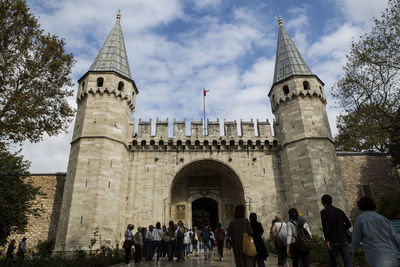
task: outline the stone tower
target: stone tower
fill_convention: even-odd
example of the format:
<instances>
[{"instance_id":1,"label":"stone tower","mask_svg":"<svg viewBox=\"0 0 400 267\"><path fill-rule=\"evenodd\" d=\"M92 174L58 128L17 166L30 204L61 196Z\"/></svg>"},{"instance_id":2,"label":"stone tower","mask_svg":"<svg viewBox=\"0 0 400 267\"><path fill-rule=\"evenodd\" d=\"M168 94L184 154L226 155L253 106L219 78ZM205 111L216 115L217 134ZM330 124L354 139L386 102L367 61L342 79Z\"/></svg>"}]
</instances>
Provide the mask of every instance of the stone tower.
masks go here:
<instances>
[{"instance_id":1,"label":"stone tower","mask_svg":"<svg viewBox=\"0 0 400 267\"><path fill-rule=\"evenodd\" d=\"M281 156L282 176L286 193L286 200L289 208L296 207L308 220L316 233L320 228L319 210L323 208L320 199L323 194L330 194L334 200L334 205L346 211L346 202L341 178L336 158L335 149L326 110L326 97L324 91L324 83L311 71L293 42L284 28L279 17L279 32L274 75L273 84L268 96L269 96L273 113L276 119L274 126L275 135L281 146Z\"/></svg>"},{"instance_id":2,"label":"stone tower","mask_svg":"<svg viewBox=\"0 0 400 267\"><path fill-rule=\"evenodd\" d=\"M125 228L124 214L126 203L129 163L128 141L132 138L133 129L132 114L135 108L135 102L138 91L131 75L120 23L120 14L118 13L117 20L95 60L88 72L79 79L79 87L77 97L78 108L76 118L69 159L61 212L57 234L55 252L63 251L68 252L80 248L86 250L90 248L96 248L106 240L113 246L123 238L121 231Z\"/></svg>"}]
</instances>

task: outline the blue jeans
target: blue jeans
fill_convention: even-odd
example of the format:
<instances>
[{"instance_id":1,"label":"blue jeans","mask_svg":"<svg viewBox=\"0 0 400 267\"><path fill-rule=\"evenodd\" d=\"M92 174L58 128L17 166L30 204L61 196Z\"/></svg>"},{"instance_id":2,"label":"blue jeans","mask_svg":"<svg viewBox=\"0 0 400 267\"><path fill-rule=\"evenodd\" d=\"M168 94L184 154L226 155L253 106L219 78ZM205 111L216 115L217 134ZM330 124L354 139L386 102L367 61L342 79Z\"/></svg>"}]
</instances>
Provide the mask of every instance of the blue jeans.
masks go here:
<instances>
[{"instance_id":1,"label":"blue jeans","mask_svg":"<svg viewBox=\"0 0 400 267\"><path fill-rule=\"evenodd\" d=\"M153 251L156 251L157 253L157 261L158 261L161 255L162 251L162 245L161 241L153 241ZM154 253L153 254L154 256Z\"/></svg>"},{"instance_id":2,"label":"blue jeans","mask_svg":"<svg viewBox=\"0 0 400 267\"><path fill-rule=\"evenodd\" d=\"M336 260L339 253L340 253L344 264L344 267L350 267L352 266L352 262L349 249L349 245L347 241L343 241L345 242L331 243L330 244L332 250L328 250L329 257L330 261L330 267L334 267L338 266Z\"/></svg>"},{"instance_id":3,"label":"blue jeans","mask_svg":"<svg viewBox=\"0 0 400 267\"><path fill-rule=\"evenodd\" d=\"M205 260L210 259L212 254L212 247L211 240L208 240L210 241L204 242L204 252ZM209 251L208 258L207 256L207 248Z\"/></svg>"}]
</instances>

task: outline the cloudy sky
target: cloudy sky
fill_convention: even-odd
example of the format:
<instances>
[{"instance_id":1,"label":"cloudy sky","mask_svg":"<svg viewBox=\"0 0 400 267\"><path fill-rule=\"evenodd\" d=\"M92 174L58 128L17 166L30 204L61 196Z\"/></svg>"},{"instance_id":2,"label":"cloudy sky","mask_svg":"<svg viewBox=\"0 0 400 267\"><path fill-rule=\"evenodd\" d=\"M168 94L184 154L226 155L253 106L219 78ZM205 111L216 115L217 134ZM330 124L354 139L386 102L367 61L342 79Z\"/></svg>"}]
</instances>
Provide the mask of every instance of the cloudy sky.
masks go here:
<instances>
[{"instance_id":1,"label":"cloudy sky","mask_svg":"<svg viewBox=\"0 0 400 267\"><path fill-rule=\"evenodd\" d=\"M207 96L207 117L212 120L228 120L273 119L267 94L272 84L278 30L277 13L281 15L283 24L312 70L324 82L328 97L328 111L332 132L336 133L336 116L340 113L330 95L331 89L341 72L350 44L371 27L373 17L378 17L386 5L386 0L178 0L27 0L31 10L38 18L43 29L65 39L68 51L72 53L77 61L73 70L73 80L78 80L89 68L115 22L116 14L120 8L122 16L121 22L133 78L139 90L134 117L135 121L152 119L154 125L156 118L174 120L199 120L203 117L202 88L210 90ZM31 172L36 173L65 172L67 168L73 122L68 133L54 137L45 136L42 142L34 144L24 143L22 152L26 159L32 161ZM69 102L76 108L75 98Z\"/></svg>"}]
</instances>

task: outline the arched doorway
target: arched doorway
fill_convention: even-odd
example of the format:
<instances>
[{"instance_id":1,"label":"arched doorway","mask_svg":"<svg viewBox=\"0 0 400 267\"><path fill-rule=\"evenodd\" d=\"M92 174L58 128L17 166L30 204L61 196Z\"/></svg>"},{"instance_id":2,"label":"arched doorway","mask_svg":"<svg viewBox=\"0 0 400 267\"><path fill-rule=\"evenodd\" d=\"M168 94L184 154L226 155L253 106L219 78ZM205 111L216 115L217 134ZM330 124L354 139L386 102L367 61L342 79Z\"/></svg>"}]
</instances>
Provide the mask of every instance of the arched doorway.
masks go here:
<instances>
[{"instance_id":1,"label":"arched doorway","mask_svg":"<svg viewBox=\"0 0 400 267\"><path fill-rule=\"evenodd\" d=\"M206 225L210 225L212 229L215 229L219 221L218 210L218 204L215 200L208 198L200 198L192 202L192 223L193 227L197 227L199 229L203 229Z\"/></svg>"},{"instance_id":2,"label":"arched doorway","mask_svg":"<svg viewBox=\"0 0 400 267\"><path fill-rule=\"evenodd\" d=\"M193 226L204 227L204 223L209 222L214 230L218 222L222 223L226 228L233 217L233 210L236 204L244 204L244 196L243 187L239 177L233 169L223 162L209 159L204 160L198 160L190 163L180 169L173 180L171 188L170 209L170 218L175 221L182 220L188 228L193 228Z\"/></svg>"}]
</instances>

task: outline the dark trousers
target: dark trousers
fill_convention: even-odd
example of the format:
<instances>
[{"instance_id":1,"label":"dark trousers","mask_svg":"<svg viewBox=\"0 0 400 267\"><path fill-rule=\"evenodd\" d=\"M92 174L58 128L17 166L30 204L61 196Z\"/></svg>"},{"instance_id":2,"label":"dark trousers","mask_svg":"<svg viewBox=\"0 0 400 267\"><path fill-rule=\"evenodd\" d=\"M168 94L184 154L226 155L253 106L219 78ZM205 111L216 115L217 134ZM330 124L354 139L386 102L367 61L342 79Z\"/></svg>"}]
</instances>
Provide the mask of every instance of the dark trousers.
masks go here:
<instances>
[{"instance_id":1,"label":"dark trousers","mask_svg":"<svg viewBox=\"0 0 400 267\"><path fill-rule=\"evenodd\" d=\"M129 264L131 252L131 246L127 246L125 249L125 263L128 264Z\"/></svg>"},{"instance_id":2,"label":"dark trousers","mask_svg":"<svg viewBox=\"0 0 400 267\"><path fill-rule=\"evenodd\" d=\"M152 260L154 255L153 242L148 240L144 242L144 247L145 251L144 253L145 259L146 261L150 261Z\"/></svg>"},{"instance_id":3,"label":"dark trousers","mask_svg":"<svg viewBox=\"0 0 400 267\"><path fill-rule=\"evenodd\" d=\"M223 254L224 240L217 240L218 250L218 252L220 259L223 258Z\"/></svg>"},{"instance_id":4,"label":"dark trousers","mask_svg":"<svg viewBox=\"0 0 400 267\"><path fill-rule=\"evenodd\" d=\"M135 263L139 263L139 262L141 258L141 246L138 244L133 245L135 246Z\"/></svg>"},{"instance_id":5,"label":"dark trousers","mask_svg":"<svg viewBox=\"0 0 400 267\"><path fill-rule=\"evenodd\" d=\"M277 242L275 242L276 246L276 250L278 255L278 265L283 266L287 259L287 254L286 247L287 246L283 245L278 246Z\"/></svg>"},{"instance_id":6,"label":"dark trousers","mask_svg":"<svg viewBox=\"0 0 400 267\"><path fill-rule=\"evenodd\" d=\"M167 246L167 250L168 260L170 263L173 259L175 250L175 241L173 240L170 241L165 243Z\"/></svg>"},{"instance_id":7,"label":"dark trousers","mask_svg":"<svg viewBox=\"0 0 400 267\"><path fill-rule=\"evenodd\" d=\"M332 250L328 250L330 267L335 267L337 266L337 262L336 262L338 254L340 253L344 264L344 267L350 267L352 266L352 262L350 254L348 242L344 241L345 242L331 243L330 244Z\"/></svg>"},{"instance_id":8,"label":"dark trousers","mask_svg":"<svg viewBox=\"0 0 400 267\"><path fill-rule=\"evenodd\" d=\"M254 267L257 265L259 267L265 267L265 262L263 261L265 261L264 257L261 257L257 255L254 258Z\"/></svg>"},{"instance_id":9,"label":"dark trousers","mask_svg":"<svg viewBox=\"0 0 400 267\"><path fill-rule=\"evenodd\" d=\"M153 241L153 251L156 251L157 253L157 261L159 261L160 256L161 258L162 249L162 245L161 241Z\"/></svg>"},{"instance_id":10,"label":"dark trousers","mask_svg":"<svg viewBox=\"0 0 400 267\"><path fill-rule=\"evenodd\" d=\"M177 256L177 260L179 261L183 261L184 259L184 247L183 238L181 239L177 239L176 252Z\"/></svg>"},{"instance_id":11,"label":"dark trousers","mask_svg":"<svg viewBox=\"0 0 400 267\"><path fill-rule=\"evenodd\" d=\"M293 267L299 267L299 263L301 262L304 264L301 266L305 267L309 267L310 266L309 261L309 252L304 252L300 251L297 249L295 244L294 243L290 245L290 255L291 253Z\"/></svg>"}]
</instances>

